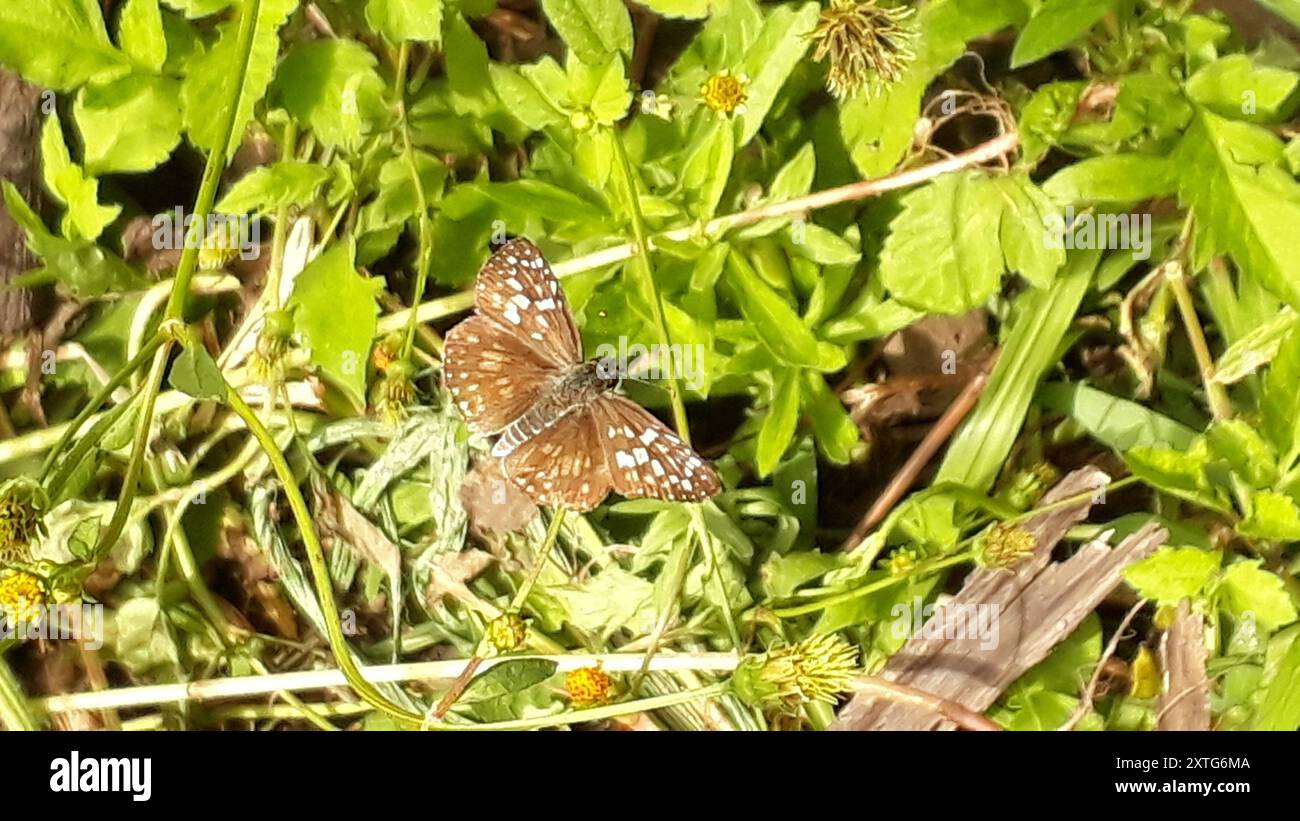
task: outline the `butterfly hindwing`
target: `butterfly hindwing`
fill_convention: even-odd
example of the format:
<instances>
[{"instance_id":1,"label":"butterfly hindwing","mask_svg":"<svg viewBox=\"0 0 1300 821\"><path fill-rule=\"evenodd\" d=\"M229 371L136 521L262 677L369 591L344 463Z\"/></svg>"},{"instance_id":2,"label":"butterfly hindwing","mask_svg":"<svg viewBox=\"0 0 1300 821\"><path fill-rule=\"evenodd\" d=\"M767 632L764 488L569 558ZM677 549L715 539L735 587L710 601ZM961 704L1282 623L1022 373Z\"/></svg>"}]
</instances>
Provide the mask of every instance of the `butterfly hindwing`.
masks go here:
<instances>
[{"instance_id":1,"label":"butterfly hindwing","mask_svg":"<svg viewBox=\"0 0 1300 821\"><path fill-rule=\"evenodd\" d=\"M598 443L605 456L614 490L628 498L653 498L677 501L701 501L717 494L722 488L714 468L700 457L670 429L650 413L626 398L613 394L605 394L591 404L590 410L595 422Z\"/></svg>"},{"instance_id":2,"label":"butterfly hindwing","mask_svg":"<svg viewBox=\"0 0 1300 821\"><path fill-rule=\"evenodd\" d=\"M493 434L504 428L524 413L537 399L555 371L555 365L544 360L524 341L484 316L473 316L450 330L445 339L443 358L444 380L455 404L472 429L481 434Z\"/></svg>"},{"instance_id":3,"label":"butterfly hindwing","mask_svg":"<svg viewBox=\"0 0 1300 821\"><path fill-rule=\"evenodd\" d=\"M518 238L508 242L485 263L478 275L476 289L476 306L479 311L538 351L542 358L557 365L573 364L582 361L582 349L580 336L562 288L537 247L528 239Z\"/></svg>"},{"instance_id":4,"label":"butterfly hindwing","mask_svg":"<svg viewBox=\"0 0 1300 821\"><path fill-rule=\"evenodd\" d=\"M564 416L555 424L523 443L505 458L505 472L536 504L585 512L597 506L609 493L612 483L609 471L603 460L594 417L589 409L580 409Z\"/></svg>"}]
</instances>

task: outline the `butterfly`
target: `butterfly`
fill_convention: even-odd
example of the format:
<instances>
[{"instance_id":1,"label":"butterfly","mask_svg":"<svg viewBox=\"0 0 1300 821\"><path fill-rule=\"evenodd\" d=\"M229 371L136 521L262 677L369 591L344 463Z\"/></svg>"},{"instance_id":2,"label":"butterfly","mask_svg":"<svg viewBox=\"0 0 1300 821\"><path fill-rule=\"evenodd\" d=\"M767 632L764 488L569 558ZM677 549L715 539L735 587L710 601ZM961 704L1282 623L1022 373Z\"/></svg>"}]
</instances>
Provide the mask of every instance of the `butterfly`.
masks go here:
<instances>
[{"instance_id":1,"label":"butterfly","mask_svg":"<svg viewBox=\"0 0 1300 821\"><path fill-rule=\"evenodd\" d=\"M536 504L584 512L595 507L613 490L627 498L651 498L680 501L701 501L718 493L721 485L714 469L656 417L615 391L621 383L616 359L583 360L581 337L559 282L537 247L524 237L505 243L482 267L476 281L476 313L453 328L444 339L443 379L454 403L474 432L496 438L491 454L501 460L506 474Z\"/></svg>"}]
</instances>

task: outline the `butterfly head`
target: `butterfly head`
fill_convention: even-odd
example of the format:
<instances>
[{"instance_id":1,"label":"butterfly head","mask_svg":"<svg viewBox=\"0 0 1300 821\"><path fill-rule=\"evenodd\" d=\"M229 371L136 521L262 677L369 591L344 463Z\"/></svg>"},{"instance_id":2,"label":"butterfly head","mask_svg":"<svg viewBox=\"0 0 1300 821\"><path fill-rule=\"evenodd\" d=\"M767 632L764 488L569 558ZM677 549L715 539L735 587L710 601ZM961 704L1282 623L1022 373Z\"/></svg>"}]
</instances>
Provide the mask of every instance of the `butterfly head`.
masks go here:
<instances>
[{"instance_id":1,"label":"butterfly head","mask_svg":"<svg viewBox=\"0 0 1300 821\"><path fill-rule=\"evenodd\" d=\"M606 391L613 391L618 389L622 383L618 361L614 356L608 356L593 361L594 371L597 379L601 381Z\"/></svg>"}]
</instances>

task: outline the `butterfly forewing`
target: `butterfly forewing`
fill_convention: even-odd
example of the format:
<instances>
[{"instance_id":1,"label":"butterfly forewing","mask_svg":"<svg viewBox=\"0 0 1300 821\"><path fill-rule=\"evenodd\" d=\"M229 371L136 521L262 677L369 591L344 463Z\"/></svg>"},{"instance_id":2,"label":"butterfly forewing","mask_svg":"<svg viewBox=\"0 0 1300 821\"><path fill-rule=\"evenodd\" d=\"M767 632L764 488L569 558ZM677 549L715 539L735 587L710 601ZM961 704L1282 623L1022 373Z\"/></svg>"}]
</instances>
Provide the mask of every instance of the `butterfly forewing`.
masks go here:
<instances>
[{"instance_id":1,"label":"butterfly forewing","mask_svg":"<svg viewBox=\"0 0 1300 821\"><path fill-rule=\"evenodd\" d=\"M671 430L651 414L626 398L613 394L605 394L591 404L590 410L595 422L597 438L610 474L614 490L628 498L646 497L678 501L702 501L720 492L720 483L715 471Z\"/></svg>"},{"instance_id":2,"label":"butterfly forewing","mask_svg":"<svg viewBox=\"0 0 1300 821\"><path fill-rule=\"evenodd\" d=\"M555 370L556 365L545 360L524 340L484 316L474 316L453 328L446 336L444 347L444 379L453 401L473 430L484 435L496 433L520 416L535 402Z\"/></svg>"},{"instance_id":3,"label":"butterfly forewing","mask_svg":"<svg viewBox=\"0 0 1300 821\"><path fill-rule=\"evenodd\" d=\"M480 312L523 340L548 361L557 365L573 364L582 361L581 340L573 317L558 280L536 246L530 240L519 238L508 242L485 263L478 276L476 290L476 307Z\"/></svg>"},{"instance_id":4,"label":"butterfly forewing","mask_svg":"<svg viewBox=\"0 0 1300 821\"><path fill-rule=\"evenodd\" d=\"M610 491L612 481L603 459L594 416L587 408L567 414L551 427L520 445L505 460L505 472L536 504L584 512L597 506Z\"/></svg>"}]
</instances>

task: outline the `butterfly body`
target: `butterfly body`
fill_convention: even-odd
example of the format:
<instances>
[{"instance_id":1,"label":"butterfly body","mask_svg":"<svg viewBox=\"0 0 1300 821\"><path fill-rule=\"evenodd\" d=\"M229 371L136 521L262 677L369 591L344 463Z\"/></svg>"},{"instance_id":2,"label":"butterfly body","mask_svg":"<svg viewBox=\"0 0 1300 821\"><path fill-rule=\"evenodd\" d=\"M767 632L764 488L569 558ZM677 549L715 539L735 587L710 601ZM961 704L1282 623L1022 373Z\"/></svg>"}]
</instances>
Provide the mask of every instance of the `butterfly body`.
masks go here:
<instances>
[{"instance_id":1,"label":"butterfly body","mask_svg":"<svg viewBox=\"0 0 1300 821\"><path fill-rule=\"evenodd\" d=\"M452 329L445 339L443 374L454 403L475 433L498 437L491 453L502 460L506 475L537 504L586 511L596 506L613 490L629 498L647 497L696 502L716 494L721 487L714 469L657 418L615 391L619 385L617 362L612 359L584 361L580 336L560 284L536 247L526 239L514 239L497 251L480 270L476 286L476 314Z\"/></svg>"}]
</instances>

